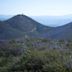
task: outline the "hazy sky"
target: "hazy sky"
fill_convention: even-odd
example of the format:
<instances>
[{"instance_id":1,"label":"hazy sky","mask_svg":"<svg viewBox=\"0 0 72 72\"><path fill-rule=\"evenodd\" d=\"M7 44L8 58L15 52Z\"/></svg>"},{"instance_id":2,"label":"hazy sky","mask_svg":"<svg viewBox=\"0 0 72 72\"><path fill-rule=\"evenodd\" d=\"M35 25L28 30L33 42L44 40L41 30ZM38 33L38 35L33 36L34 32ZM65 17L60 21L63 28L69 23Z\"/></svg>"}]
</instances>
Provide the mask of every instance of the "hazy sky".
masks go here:
<instances>
[{"instance_id":1,"label":"hazy sky","mask_svg":"<svg viewBox=\"0 0 72 72\"><path fill-rule=\"evenodd\" d=\"M33 16L40 15L55 15L56 16L61 15L65 15L72 14L72 0L0 0L0 16L1 14L4 15L9 15L22 14L22 13L28 15L35 15Z\"/></svg>"}]
</instances>

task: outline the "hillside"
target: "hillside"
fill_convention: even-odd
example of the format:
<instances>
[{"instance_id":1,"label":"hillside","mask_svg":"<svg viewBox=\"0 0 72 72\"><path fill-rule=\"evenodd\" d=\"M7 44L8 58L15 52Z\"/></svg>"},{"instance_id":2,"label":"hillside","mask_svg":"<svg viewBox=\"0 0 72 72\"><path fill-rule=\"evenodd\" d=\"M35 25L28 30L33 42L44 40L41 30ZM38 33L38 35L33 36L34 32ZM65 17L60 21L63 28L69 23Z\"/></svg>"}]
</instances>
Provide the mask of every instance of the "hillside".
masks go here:
<instances>
[{"instance_id":1,"label":"hillside","mask_svg":"<svg viewBox=\"0 0 72 72\"><path fill-rule=\"evenodd\" d=\"M24 15L17 15L13 17L12 18L5 21L5 23L7 23L13 28L15 28L26 33L27 32L31 32L35 31L42 32L45 30L45 31L49 29L50 27L45 26L39 23L28 17Z\"/></svg>"},{"instance_id":2,"label":"hillside","mask_svg":"<svg viewBox=\"0 0 72 72\"><path fill-rule=\"evenodd\" d=\"M61 26L55 28L49 32L44 34L44 37L52 39L59 39L63 40L61 39L66 40L72 40L72 22L69 23L65 25Z\"/></svg>"},{"instance_id":3,"label":"hillside","mask_svg":"<svg viewBox=\"0 0 72 72\"><path fill-rule=\"evenodd\" d=\"M9 19L4 21L0 21L0 40L5 39L9 39L22 38L26 36L30 37L39 38L56 39L60 39L58 40L62 39L67 40L72 40L72 22L69 23L58 27L51 27L43 25L39 23L27 16L23 15L17 15Z\"/></svg>"},{"instance_id":4,"label":"hillside","mask_svg":"<svg viewBox=\"0 0 72 72\"><path fill-rule=\"evenodd\" d=\"M27 39L17 40L12 40L4 41L0 41L0 72L72 72L72 41L56 40L51 40L53 41L45 39L29 38L25 38Z\"/></svg>"},{"instance_id":5,"label":"hillside","mask_svg":"<svg viewBox=\"0 0 72 72\"><path fill-rule=\"evenodd\" d=\"M9 24L2 22L0 22L0 40L11 39L15 38L19 38L21 35L21 38L24 34L24 33L16 29L11 27Z\"/></svg>"},{"instance_id":6,"label":"hillside","mask_svg":"<svg viewBox=\"0 0 72 72\"><path fill-rule=\"evenodd\" d=\"M5 21L0 22L0 26L1 24L0 29L0 39L10 39L19 37L20 38L25 36L25 34L32 35L30 36L34 35L33 36L37 35L41 33L45 33L47 31L51 29L51 28L43 25L39 23L28 17L24 15L17 15Z\"/></svg>"}]
</instances>

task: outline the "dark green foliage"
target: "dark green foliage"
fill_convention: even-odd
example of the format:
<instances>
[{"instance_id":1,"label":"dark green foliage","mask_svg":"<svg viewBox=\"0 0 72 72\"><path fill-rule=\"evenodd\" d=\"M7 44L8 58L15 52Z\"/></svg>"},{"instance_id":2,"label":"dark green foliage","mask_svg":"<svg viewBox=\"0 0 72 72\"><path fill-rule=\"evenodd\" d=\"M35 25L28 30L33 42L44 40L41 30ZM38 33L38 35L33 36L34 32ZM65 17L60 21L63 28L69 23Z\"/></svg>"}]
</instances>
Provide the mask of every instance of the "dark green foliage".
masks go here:
<instances>
[{"instance_id":1,"label":"dark green foliage","mask_svg":"<svg viewBox=\"0 0 72 72\"><path fill-rule=\"evenodd\" d=\"M57 40L53 41L44 39L40 39L28 38L29 39L20 40L16 40L4 41L0 42L0 72L72 72L72 48L71 50L72 46L72 41L62 41L64 40L58 41L59 40L55 41Z\"/></svg>"}]
</instances>

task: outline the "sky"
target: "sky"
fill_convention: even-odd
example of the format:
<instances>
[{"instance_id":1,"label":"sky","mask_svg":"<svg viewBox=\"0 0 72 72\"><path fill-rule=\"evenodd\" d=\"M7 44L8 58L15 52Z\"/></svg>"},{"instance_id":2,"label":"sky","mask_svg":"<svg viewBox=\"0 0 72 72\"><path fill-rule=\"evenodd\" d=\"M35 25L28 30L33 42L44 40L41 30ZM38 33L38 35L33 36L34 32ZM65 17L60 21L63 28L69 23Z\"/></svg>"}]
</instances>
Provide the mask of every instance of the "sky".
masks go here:
<instances>
[{"instance_id":1,"label":"sky","mask_svg":"<svg viewBox=\"0 0 72 72\"><path fill-rule=\"evenodd\" d=\"M41 16L45 15L46 17L46 15L53 16L57 16L68 15L72 14L72 0L0 0L0 15L9 15L24 14L30 16L39 16L43 15Z\"/></svg>"}]
</instances>

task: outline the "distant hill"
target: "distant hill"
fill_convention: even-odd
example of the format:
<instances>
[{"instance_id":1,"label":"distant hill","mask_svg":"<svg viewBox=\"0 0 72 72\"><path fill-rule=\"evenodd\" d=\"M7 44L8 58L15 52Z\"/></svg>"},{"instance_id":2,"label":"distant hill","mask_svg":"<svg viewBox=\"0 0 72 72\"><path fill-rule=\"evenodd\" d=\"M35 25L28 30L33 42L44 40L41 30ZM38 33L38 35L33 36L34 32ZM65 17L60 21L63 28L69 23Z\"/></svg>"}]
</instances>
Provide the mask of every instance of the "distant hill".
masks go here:
<instances>
[{"instance_id":1,"label":"distant hill","mask_svg":"<svg viewBox=\"0 0 72 72\"><path fill-rule=\"evenodd\" d=\"M14 38L23 37L26 35L33 35L33 36L37 35L41 33L44 33L51 29L51 27L48 27L41 24L28 17L24 15L17 15L7 20L3 21L0 22L0 39L10 39Z\"/></svg>"},{"instance_id":2,"label":"distant hill","mask_svg":"<svg viewBox=\"0 0 72 72\"><path fill-rule=\"evenodd\" d=\"M51 27L43 25L37 22L31 18L25 15L17 15L9 19L4 21L0 21L0 40L11 39L22 38L27 36L28 37L42 38L53 39L61 39L68 40L72 40L72 22L69 23L62 26L56 27Z\"/></svg>"},{"instance_id":3,"label":"distant hill","mask_svg":"<svg viewBox=\"0 0 72 72\"><path fill-rule=\"evenodd\" d=\"M44 36L44 37L52 39L59 39L63 40L61 39L66 40L72 40L72 22L69 23L65 25L54 28L54 29L47 33L43 34Z\"/></svg>"},{"instance_id":4,"label":"distant hill","mask_svg":"<svg viewBox=\"0 0 72 72\"><path fill-rule=\"evenodd\" d=\"M28 32L34 32L35 31L40 33L41 32L45 32L50 29L52 28L50 27L48 27L39 23L28 17L24 15L17 15L5 21L4 22L4 23L8 23L11 27L19 30L26 33L26 32L30 33Z\"/></svg>"}]
</instances>

